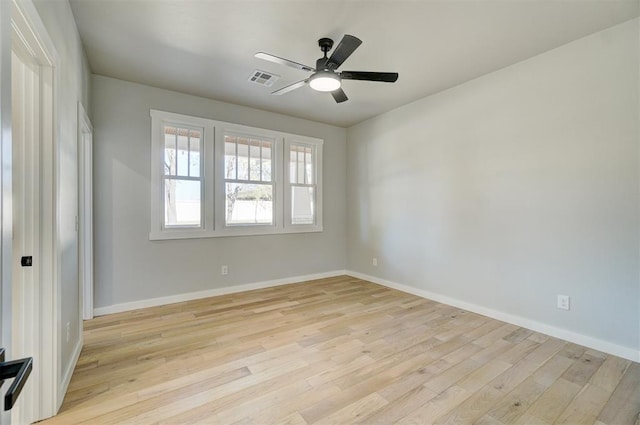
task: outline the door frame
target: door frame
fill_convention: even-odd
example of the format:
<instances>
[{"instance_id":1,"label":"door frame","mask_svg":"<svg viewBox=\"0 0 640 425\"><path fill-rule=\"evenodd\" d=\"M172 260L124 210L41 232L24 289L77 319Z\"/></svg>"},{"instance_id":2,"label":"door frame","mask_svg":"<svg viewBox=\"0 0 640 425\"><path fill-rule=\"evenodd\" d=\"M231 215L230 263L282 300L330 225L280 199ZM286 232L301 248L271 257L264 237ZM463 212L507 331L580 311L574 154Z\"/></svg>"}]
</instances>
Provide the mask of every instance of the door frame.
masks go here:
<instances>
[{"instance_id":1,"label":"door frame","mask_svg":"<svg viewBox=\"0 0 640 425\"><path fill-rule=\"evenodd\" d=\"M12 229L13 225L12 208L12 143L11 130L12 126L11 101L11 16L12 5L10 2L0 1L0 161L1 165L0 170L0 307L0 345L6 349L6 354L10 359L13 351L11 345L12 335L12 244ZM10 413L0 409L0 425L8 425L12 422Z\"/></svg>"},{"instance_id":2,"label":"door frame","mask_svg":"<svg viewBox=\"0 0 640 425\"><path fill-rule=\"evenodd\" d=\"M59 61L56 49L33 3L29 0L11 0L11 21L12 37L17 38L32 55L40 65L40 128L39 161L40 170L38 195L40 210L31 224L40 232L40 240L33 259L39 260L39 272L36 277L40 310L36 311L13 311L13 321L20 323L35 319L36 332L29 338L24 339L24 345L39 357L40 363L33 363L38 372L33 375L40 378L31 385L32 391L38 391L39 404L36 411L37 420L56 415L64 396L57 384L61 381L60 336L59 324L60 320L60 254L58 250L58 209L57 202L59 190L56 131L54 123L57 100L56 92L58 75L55 70ZM29 397L29 393L22 396Z\"/></svg>"},{"instance_id":3,"label":"door frame","mask_svg":"<svg viewBox=\"0 0 640 425\"><path fill-rule=\"evenodd\" d=\"M93 139L93 127L82 103L78 101L78 146L79 216L79 221L78 225L79 235L78 241L79 249L80 307L84 320L93 319L93 185L92 181L93 171L92 163ZM82 328L79 333L82 335Z\"/></svg>"}]
</instances>

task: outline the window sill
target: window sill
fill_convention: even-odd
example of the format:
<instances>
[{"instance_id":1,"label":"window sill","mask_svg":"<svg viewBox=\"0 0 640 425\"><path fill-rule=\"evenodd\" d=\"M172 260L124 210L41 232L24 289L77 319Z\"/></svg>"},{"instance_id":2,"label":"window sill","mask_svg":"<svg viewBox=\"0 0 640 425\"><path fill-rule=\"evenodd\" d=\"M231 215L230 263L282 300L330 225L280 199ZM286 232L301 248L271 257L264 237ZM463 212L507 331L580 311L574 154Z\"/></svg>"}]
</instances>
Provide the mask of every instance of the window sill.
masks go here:
<instances>
[{"instance_id":1,"label":"window sill","mask_svg":"<svg viewBox=\"0 0 640 425\"><path fill-rule=\"evenodd\" d=\"M255 227L232 227L217 231L197 230L188 231L184 230L160 231L149 233L149 240L153 241L158 240L170 240L191 239L246 236L278 235L302 233L314 233L323 232L323 226L305 225L284 228L264 227L257 228Z\"/></svg>"}]
</instances>

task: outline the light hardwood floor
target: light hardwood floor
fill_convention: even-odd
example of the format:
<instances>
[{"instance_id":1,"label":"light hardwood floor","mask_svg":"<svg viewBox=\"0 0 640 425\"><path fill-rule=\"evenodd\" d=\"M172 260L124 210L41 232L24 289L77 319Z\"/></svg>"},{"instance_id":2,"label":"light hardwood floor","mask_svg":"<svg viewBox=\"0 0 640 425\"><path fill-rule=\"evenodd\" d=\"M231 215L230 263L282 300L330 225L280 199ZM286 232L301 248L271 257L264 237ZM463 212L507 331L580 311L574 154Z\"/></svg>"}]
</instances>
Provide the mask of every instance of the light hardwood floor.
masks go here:
<instances>
[{"instance_id":1,"label":"light hardwood floor","mask_svg":"<svg viewBox=\"0 0 640 425\"><path fill-rule=\"evenodd\" d=\"M60 414L42 424L302 424L448 424L517 425L560 424L635 425L640 411L640 364L632 362L462 310L350 277L343 276L105 316L86 322L85 344Z\"/></svg>"}]
</instances>

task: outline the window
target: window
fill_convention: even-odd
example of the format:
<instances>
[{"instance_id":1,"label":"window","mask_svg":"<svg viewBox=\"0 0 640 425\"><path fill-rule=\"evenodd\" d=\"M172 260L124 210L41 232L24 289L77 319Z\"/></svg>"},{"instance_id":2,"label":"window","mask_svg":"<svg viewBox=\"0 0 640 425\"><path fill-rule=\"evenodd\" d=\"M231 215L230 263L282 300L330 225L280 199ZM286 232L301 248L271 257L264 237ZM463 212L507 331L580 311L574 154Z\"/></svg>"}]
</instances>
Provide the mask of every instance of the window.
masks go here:
<instances>
[{"instance_id":1,"label":"window","mask_svg":"<svg viewBox=\"0 0 640 425\"><path fill-rule=\"evenodd\" d=\"M226 226L239 225L274 224L274 217L273 201L274 197L274 181L272 177L272 156L274 141L247 136L224 134L224 170L225 192L225 222Z\"/></svg>"},{"instance_id":2,"label":"window","mask_svg":"<svg viewBox=\"0 0 640 425\"><path fill-rule=\"evenodd\" d=\"M171 239L322 231L322 140L313 138L211 120L152 110L152 131L151 224L150 239Z\"/></svg>"},{"instance_id":3,"label":"window","mask_svg":"<svg viewBox=\"0 0 640 425\"><path fill-rule=\"evenodd\" d=\"M287 222L292 225L315 225L317 219L316 214L316 207L318 195L317 184L318 177L317 172L318 145L313 143L307 143L294 141L287 143L288 169L288 174L287 178L288 186L288 196L290 200L288 204L290 208L287 215Z\"/></svg>"},{"instance_id":4,"label":"window","mask_svg":"<svg viewBox=\"0 0 640 425\"><path fill-rule=\"evenodd\" d=\"M163 228L178 228L188 227L202 228L202 190L203 186L202 175L202 164L200 160L202 130L164 124L163 129L164 161L163 184L164 217Z\"/></svg>"}]
</instances>

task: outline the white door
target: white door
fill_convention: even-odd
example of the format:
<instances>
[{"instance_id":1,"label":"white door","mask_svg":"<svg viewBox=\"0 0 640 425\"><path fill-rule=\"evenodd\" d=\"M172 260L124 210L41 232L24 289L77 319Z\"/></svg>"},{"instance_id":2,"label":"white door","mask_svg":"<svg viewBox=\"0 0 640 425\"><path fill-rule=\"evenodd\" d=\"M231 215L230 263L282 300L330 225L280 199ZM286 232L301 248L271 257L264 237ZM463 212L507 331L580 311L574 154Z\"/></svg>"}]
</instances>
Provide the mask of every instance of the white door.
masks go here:
<instances>
[{"instance_id":1,"label":"white door","mask_svg":"<svg viewBox=\"0 0 640 425\"><path fill-rule=\"evenodd\" d=\"M37 368L33 378L29 379L33 368L34 350L30 338L39 334L39 326L35 321L39 316L38 292L36 287L37 263L34 267L33 259L37 257L38 233L33 224L38 222L39 205L38 194L38 149L40 138L40 73L39 66L28 53L22 50L22 45L18 42L11 50L11 105L12 117L11 132L12 136L11 171L12 178L11 191L11 214L12 218L10 276L10 294L5 292L2 319L12 324L11 332L12 338L3 340L11 349L0 369L1 378L12 379L5 389L0 408L4 411L11 410L11 423L30 423L36 420L35 409L39 402L38 393L35 388L34 378L38 379ZM10 417L5 414L2 419L6 424ZM16 361L16 357L23 357L22 361ZM34 314L23 315L23 311Z\"/></svg>"},{"instance_id":2,"label":"white door","mask_svg":"<svg viewBox=\"0 0 640 425\"><path fill-rule=\"evenodd\" d=\"M33 358L33 371L11 413L11 423L31 423L55 414L58 403L57 385L59 372L58 349L57 306L59 302L55 269L55 190L53 120L54 66L55 50L32 2L14 0L11 4L11 87L12 183L11 187L12 197L13 232L11 244L12 255L11 262L11 337L12 358Z\"/></svg>"}]
</instances>

